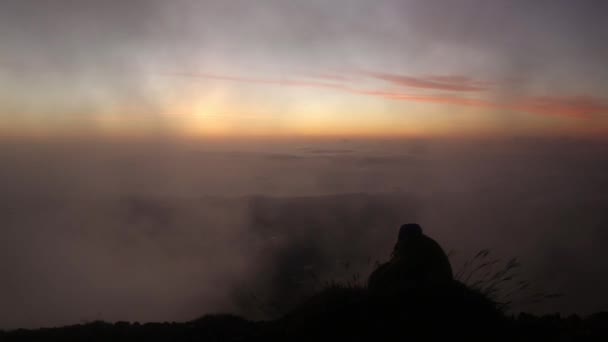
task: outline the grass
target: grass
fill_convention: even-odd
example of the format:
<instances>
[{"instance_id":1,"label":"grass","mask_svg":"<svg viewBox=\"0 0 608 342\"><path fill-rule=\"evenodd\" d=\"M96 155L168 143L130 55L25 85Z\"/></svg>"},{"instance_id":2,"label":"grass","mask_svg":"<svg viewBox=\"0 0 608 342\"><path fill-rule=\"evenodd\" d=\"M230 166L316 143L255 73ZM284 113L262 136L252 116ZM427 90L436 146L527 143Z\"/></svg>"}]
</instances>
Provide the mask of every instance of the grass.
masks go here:
<instances>
[{"instance_id":1,"label":"grass","mask_svg":"<svg viewBox=\"0 0 608 342\"><path fill-rule=\"evenodd\" d=\"M522 265L517 258L512 258L505 261L494 257L489 249L482 249L472 257L466 260L459 270L455 274L455 279L486 296L497 304L496 305L503 311L508 311L515 306L519 306L527 304L538 304L545 301L563 297L564 295L560 293L553 293L541 291L535 291L528 280L522 279L521 269Z\"/></svg>"}]
</instances>

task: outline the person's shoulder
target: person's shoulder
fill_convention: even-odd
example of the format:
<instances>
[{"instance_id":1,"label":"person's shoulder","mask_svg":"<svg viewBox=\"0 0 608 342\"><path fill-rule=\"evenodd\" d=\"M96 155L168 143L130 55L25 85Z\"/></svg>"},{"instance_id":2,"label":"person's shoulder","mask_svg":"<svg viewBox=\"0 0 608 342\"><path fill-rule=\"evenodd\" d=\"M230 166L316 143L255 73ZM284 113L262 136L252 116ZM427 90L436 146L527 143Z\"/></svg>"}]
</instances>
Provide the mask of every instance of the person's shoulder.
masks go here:
<instances>
[{"instance_id":1,"label":"person's shoulder","mask_svg":"<svg viewBox=\"0 0 608 342\"><path fill-rule=\"evenodd\" d=\"M441 246L437 241L426 235L422 235L420 240L421 244L425 245L425 247L430 248L443 250L443 248Z\"/></svg>"}]
</instances>

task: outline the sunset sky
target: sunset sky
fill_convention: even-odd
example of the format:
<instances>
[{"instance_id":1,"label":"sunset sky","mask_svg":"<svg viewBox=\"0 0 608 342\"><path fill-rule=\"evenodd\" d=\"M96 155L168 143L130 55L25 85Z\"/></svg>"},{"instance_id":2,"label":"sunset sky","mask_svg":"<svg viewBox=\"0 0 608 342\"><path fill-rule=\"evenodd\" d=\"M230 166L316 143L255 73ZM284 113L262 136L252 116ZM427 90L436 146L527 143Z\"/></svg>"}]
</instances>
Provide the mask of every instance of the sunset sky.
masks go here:
<instances>
[{"instance_id":1,"label":"sunset sky","mask_svg":"<svg viewBox=\"0 0 608 342\"><path fill-rule=\"evenodd\" d=\"M0 135L7 137L58 136L133 136L164 135L181 137L314 136L432 137L439 136L545 136L604 137L608 132L608 27L606 23L607 1L484 1L478 0L444 1L351 0L263 1L159 1L46 1L2 0L0 8Z\"/></svg>"}]
</instances>

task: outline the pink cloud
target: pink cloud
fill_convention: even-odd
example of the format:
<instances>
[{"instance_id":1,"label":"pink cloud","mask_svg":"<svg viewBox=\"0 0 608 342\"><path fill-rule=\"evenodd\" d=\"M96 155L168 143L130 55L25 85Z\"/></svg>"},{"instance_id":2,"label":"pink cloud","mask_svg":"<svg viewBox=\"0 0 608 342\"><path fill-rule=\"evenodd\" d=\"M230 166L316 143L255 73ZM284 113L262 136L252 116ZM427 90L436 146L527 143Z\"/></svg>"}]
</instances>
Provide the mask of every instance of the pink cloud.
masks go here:
<instances>
[{"instance_id":1,"label":"pink cloud","mask_svg":"<svg viewBox=\"0 0 608 342\"><path fill-rule=\"evenodd\" d=\"M595 114L601 114L608 113L608 102L601 99L588 96L545 96L541 97L532 97L523 99L515 104L514 109L519 109L523 111L540 114L576 117L589 117Z\"/></svg>"},{"instance_id":2,"label":"pink cloud","mask_svg":"<svg viewBox=\"0 0 608 342\"><path fill-rule=\"evenodd\" d=\"M375 96L390 100L431 103L463 106L518 111L532 114L558 116L563 116L581 118L589 118L594 115L599 114L608 114L608 102L602 99L587 96L583 97L579 96L527 97L513 100L509 102L496 102L480 99L473 99L461 97L455 97L436 95L414 95L390 92L376 91L356 91L357 93L370 96Z\"/></svg>"},{"instance_id":3,"label":"pink cloud","mask_svg":"<svg viewBox=\"0 0 608 342\"><path fill-rule=\"evenodd\" d=\"M552 96L515 98L509 101L500 102L456 96L436 94L411 94L399 92L358 88L344 83L348 80L335 77L327 78L337 82L307 81L292 79L277 79L255 78L221 75L205 73L179 73L172 75L188 77L210 79L244 83L299 87L306 87L335 90L364 96L379 97L387 100L413 102L442 104L471 107L519 111L533 114L563 116L582 118L588 118L594 114L608 114L608 102L602 99L588 96ZM478 82L463 76L433 76L422 82L435 82L445 85L451 84L457 89L465 89L467 84L478 84ZM318 77L325 80L325 77ZM432 89L441 89L437 87Z\"/></svg>"},{"instance_id":4,"label":"pink cloud","mask_svg":"<svg viewBox=\"0 0 608 342\"><path fill-rule=\"evenodd\" d=\"M413 88L431 89L435 90L458 91L469 92L474 91L483 91L489 89L490 83L475 80L465 76L439 76L417 77L379 72L363 71L360 74L377 79L383 80L396 85Z\"/></svg>"}]
</instances>

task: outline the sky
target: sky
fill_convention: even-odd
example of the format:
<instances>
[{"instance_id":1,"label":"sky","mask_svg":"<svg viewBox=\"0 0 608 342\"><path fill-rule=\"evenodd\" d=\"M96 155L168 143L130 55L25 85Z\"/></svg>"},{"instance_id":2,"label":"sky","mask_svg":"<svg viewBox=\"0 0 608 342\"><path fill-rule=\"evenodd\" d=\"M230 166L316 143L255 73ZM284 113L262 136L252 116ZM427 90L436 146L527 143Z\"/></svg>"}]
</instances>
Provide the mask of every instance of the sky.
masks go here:
<instances>
[{"instance_id":1,"label":"sky","mask_svg":"<svg viewBox=\"0 0 608 342\"><path fill-rule=\"evenodd\" d=\"M276 137L315 136L430 137L442 136L567 136L601 138L608 132L608 72L603 63L608 59L608 30L603 17L608 5L603 1L488 1L470 0L448 1L349 0L325 1L213 1L209 0L145 1L41 1L2 0L0 15L0 123L0 134L10 137L107 135L129 137L138 136L217 137L270 136Z\"/></svg>"},{"instance_id":2,"label":"sky","mask_svg":"<svg viewBox=\"0 0 608 342\"><path fill-rule=\"evenodd\" d=\"M515 256L523 263L521 276L532 284L530 291L565 294L558 299L530 306L522 296L513 311L577 313L582 315L608 310L608 153L608 49L607 0L519 0L330 0L207 0L55 1L0 0L0 304L0 329L47 327L91 321L186 321L207 313L230 312L251 318L270 317L261 311L270 302L289 304L299 288L314 289L309 276L311 271L324 280L368 274L374 261L387 261L401 223L417 222L452 255L452 267L458 272L466 259L486 248L503 261ZM268 302L246 304L252 293ZM345 274L344 262L353 264Z\"/></svg>"}]
</instances>

